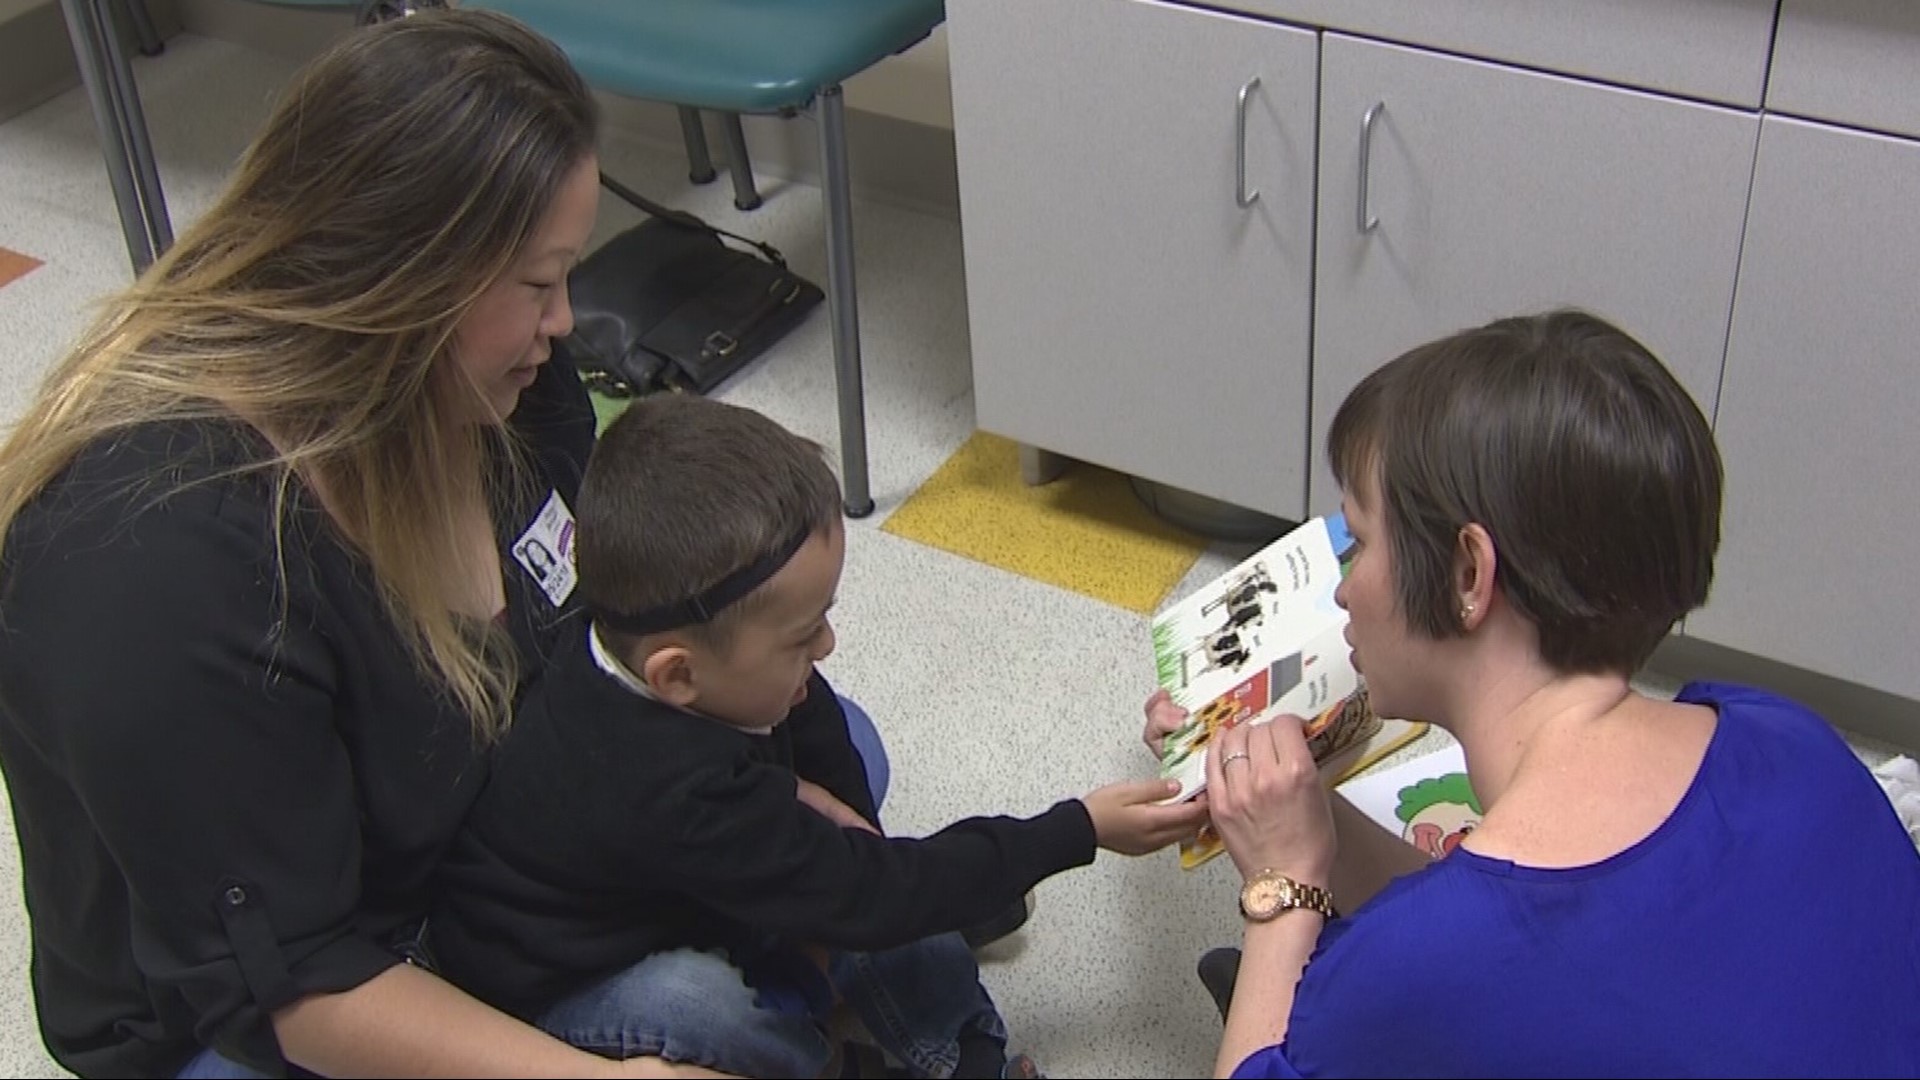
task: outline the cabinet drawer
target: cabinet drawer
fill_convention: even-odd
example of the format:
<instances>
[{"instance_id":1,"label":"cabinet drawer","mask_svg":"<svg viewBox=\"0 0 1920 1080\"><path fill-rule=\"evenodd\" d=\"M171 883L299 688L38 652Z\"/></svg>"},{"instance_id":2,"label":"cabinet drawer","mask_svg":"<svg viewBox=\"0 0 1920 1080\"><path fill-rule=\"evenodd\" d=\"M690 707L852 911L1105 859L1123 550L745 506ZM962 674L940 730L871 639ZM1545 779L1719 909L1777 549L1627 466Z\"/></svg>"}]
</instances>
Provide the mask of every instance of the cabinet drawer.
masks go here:
<instances>
[{"instance_id":1,"label":"cabinet drawer","mask_svg":"<svg viewBox=\"0 0 1920 1080\"><path fill-rule=\"evenodd\" d=\"M1768 109L1808 118L1920 137L1920 5L1908 0L1784 0L1767 94Z\"/></svg>"},{"instance_id":2,"label":"cabinet drawer","mask_svg":"<svg viewBox=\"0 0 1920 1080\"><path fill-rule=\"evenodd\" d=\"M1246 0L1233 0L1216 6L1534 68L1750 108L1760 106L1775 12L1775 0L1721 0L1711 3L1662 0ZM1912 6L1889 0L1880 6Z\"/></svg>"}]
</instances>

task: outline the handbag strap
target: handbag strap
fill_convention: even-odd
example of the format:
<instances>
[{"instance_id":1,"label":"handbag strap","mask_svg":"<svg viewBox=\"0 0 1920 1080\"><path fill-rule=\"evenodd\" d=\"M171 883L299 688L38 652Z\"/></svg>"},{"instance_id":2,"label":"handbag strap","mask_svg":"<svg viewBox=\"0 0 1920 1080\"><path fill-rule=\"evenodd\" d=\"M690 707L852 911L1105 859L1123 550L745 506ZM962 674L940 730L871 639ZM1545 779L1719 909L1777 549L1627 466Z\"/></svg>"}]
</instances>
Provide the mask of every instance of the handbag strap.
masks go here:
<instances>
[{"instance_id":1,"label":"handbag strap","mask_svg":"<svg viewBox=\"0 0 1920 1080\"><path fill-rule=\"evenodd\" d=\"M709 360L723 358L731 354L761 321L783 306L790 304L800 296L803 286L798 279L783 273L769 282L766 292L731 326L710 333L702 343L702 357Z\"/></svg>"},{"instance_id":2,"label":"handbag strap","mask_svg":"<svg viewBox=\"0 0 1920 1080\"><path fill-rule=\"evenodd\" d=\"M729 238L758 250L769 261L785 270L787 264L781 253L770 244L752 239L718 228L689 212L670 208L645 197L601 171L599 177L601 184L620 198L651 216L685 227L705 232L719 238Z\"/></svg>"}]
</instances>

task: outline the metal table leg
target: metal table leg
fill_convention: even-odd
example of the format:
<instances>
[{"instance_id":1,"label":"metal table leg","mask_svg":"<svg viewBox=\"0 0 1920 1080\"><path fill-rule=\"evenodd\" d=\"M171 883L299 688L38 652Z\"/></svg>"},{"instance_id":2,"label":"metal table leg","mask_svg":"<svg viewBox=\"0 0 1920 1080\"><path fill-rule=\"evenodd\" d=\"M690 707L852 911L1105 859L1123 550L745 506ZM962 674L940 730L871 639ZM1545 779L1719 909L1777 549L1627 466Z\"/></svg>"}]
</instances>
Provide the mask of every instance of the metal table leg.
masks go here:
<instances>
[{"instance_id":1,"label":"metal table leg","mask_svg":"<svg viewBox=\"0 0 1920 1080\"><path fill-rule=\"evenodd\" d=\"M113 82L118 99L123 142L128 151L133 167L133 175L155 259L172 245L174 238L141 101L124 44L102 6L99 22L114 78ZM95 0L96 4L109 4L115 0Z\"/></svg>"},{"instance_id":2,"label":"metal table leg","mask_svg":"<svg viewBox=\"0 0 1920 1080\"><path fill-rule=\"evenodd\" d=\"M111 0L61 0L76 58L96 120L109 177L134 273L141 274L172 242L172 234L138 96L124 50L101 3Z\"/></svg>"},{"instance_id":3,"label":"metal table leg","mask_svg":"<svg viewBox=\"0 0 1920 1080\"><path fill-rule=\"evenodd\" d=\"M120 0L121 6L131 21L142 54L150 57L160 55L165 49L164 41L160 36L144 0Z\"/></svg>"}]
</instances>

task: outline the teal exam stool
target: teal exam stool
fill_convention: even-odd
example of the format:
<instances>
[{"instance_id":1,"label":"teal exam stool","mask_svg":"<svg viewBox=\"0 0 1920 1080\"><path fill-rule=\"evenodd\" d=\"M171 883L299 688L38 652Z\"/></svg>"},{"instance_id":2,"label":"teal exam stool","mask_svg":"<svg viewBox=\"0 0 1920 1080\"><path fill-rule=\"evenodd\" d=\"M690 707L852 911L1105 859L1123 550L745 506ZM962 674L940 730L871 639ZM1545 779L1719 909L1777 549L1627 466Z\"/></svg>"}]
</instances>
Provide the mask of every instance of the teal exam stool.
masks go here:
<instances>
[{"instance_id":1,"label":"teal exam stool","mask_svg":"<svg viewBox=\"0 0 1920 1080\"><path fill-rule=\"evenodd\" d=\"M942 0L471 0L466 4L510 14L558 44L592 87L622 96L674 104L685 109L705 109L727 114L811 114L817 123L826 230L827 296L835 363L845 510L856 519L871 513L860 345L854 272L850 190L842 81L925 38L946 17ZM745 172L743 146L733 148L736 190Z\"/></svg>"},{"instance_id":2,"label":"teal exam stool","mask_svg":"<svg viewBox=\"0 0 1920 1080\"><path fill-rule=\"evenodd\" d=\"M827 295L835 364L845 510L856 519L872 513L853 256L850 190L842 86L844 80L923 39L945 20L944 0L471 0L470 6L493 9L517 18L559 45L591 86L608 93L678 105L691 157L694 151L692 110L813 116L817 124L826 231ZM98 127L133 267L140 272L173 242L169 221L130 66L112 24L114 0L60 0ZM414 6L405 0L356 5L335 0L270 0L287 6L360 7L371 17L404 12ZM737 203L741 202L744 145L731 127ZM705 150L693 160L698 175Z\"/></svg>"}]
</instances>

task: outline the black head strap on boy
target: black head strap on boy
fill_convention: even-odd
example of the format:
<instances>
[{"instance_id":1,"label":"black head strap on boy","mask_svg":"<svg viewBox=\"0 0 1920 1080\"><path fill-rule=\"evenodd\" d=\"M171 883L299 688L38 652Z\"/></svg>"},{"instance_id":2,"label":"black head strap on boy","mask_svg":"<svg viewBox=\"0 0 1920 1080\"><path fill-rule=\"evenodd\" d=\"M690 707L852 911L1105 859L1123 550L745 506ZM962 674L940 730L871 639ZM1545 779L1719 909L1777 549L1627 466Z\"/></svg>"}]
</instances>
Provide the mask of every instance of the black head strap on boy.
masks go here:
<instances>
[{"instance_id":1,"label":"black head strap on boy","mask_svg":"<svg viewBox=\"0 0 1920 1080\"><path fill-rule=\"evenodd\" d=\"M812 528L802 528L779 548L744 567L730 573L713 585L694 596L635 613L617 613L595 607L593 614L596 621L610 630L633 635L642 635L709 622L727 607L745 597L774 576L788 563L812 535Z\"/></svg>"}]
</instances>

